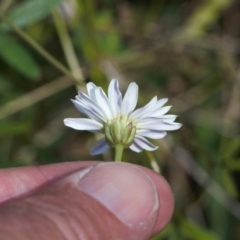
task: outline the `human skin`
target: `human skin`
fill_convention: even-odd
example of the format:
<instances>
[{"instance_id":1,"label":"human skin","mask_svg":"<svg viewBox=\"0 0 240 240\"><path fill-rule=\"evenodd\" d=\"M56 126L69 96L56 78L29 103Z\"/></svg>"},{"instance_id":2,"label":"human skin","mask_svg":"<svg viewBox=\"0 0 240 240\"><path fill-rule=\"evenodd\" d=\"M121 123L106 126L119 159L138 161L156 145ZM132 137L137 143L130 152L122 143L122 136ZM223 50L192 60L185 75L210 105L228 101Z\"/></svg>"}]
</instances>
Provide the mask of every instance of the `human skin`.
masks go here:
<instances>
[{"instance_id":1,"label":"human skin","mask_svg":"<svg viewBox=\"0 0 240 240\"><path fill-rule=\"evenodd\" d=\"M0 239L9 240L38 240L42 239L59 240L85 240L89 239L100 240L117 239L130 240L134 239L141 240L147 240L159 233L167 225L171 218L174 206L174 201L171 189L167 182L163 177L149 169L136 165L124 163L81 161L38 166L12 168L0 170Z\"/></svg>"}]
</instances>

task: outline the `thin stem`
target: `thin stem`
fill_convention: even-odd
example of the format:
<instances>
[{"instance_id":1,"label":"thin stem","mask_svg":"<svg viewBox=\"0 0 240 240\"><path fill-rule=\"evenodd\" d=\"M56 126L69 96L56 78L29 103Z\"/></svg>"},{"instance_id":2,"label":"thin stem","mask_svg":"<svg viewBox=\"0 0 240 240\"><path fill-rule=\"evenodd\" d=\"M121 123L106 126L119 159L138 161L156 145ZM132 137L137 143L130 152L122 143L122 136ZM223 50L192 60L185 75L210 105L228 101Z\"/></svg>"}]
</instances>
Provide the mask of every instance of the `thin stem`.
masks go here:
<instances>
[{"instance_id":1,"label":"thin stem","mask_svg":"<svg viewBox=\"0 0 240 240\"><path fill-rule=\"evenodd\" d=\"M55 24L60 40L66 59L71 70L73 76L77 79L80 85L84 79L81 68L79 63L69 35L66 23L62 17L60 15L57 10L53 10L52 13L52 14Z\"/></svg>"},{"instance_id":2,"label":"thin stem","mask_svg":"<svg viewBox=\"0 0 240 240\"><path fill-rule=\"evenodd\" d=\"M0 120L10 115L20 111L37 103L42 100L51 96L73 85L73 81L71 81L69 77L63 76L44 85L26 94L19 97L14 100L10 101L4 105L0 107Z\"/></svg>"},{"instance_id":3,"label":"thin stem","mask_svg":"<svg viewBox=\"0 0 240 240\"><path fill-rule=\"evenodd\" d=\"M5 12L10 8L13 3L13 0L9 0L7 1L2 1L0 4L0 10L1 12Z\"/></svg>"},{"instance_id":4,"label":"thin stem","mask_svg":"<svg viewBox=\"0 0 240 240\"><path fill-rule=\"evenodd\" d=\"M159 166L155 157L152 152L146 151L144 151L146 154L150 162L152 169L156 172L160 174L161 172L161 170Z\"/></svg>"},{"instance_id":5,"label":"thin stem","mask_svg":"<svg viewBox=\"0 0 240 240\"><path fill-rule=\"evenodd\" d=\"M122 158L122 157L124 146L120 145L117 145L115 148L115 162L121 162Z\"/></svg>"},{"instance_id":6,"label":"thin stem","mask_svg":"<svg viewBox=\"0 0 240 240\"><path fill-rule=\"evenodd\" d=\"M0 18L11 27L11 29L17 33L20 36L30 45L41 55L48 61L63 73L70 77L72 79L76 81L78 81L77 80L69 70L62 64L58 61L44 49L36 42L31 38L23 31L13 23L1 13L0 14Z\"/></svg>"}]
</instances>

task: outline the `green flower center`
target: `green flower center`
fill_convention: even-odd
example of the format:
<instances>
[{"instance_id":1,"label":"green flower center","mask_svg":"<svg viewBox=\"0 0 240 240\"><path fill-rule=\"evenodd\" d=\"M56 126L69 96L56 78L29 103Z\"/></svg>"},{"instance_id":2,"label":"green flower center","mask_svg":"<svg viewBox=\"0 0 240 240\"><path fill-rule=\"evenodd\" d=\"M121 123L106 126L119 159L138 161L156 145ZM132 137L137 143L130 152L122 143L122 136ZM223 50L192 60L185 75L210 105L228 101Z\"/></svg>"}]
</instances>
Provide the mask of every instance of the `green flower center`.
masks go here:
<instances>
[{"instance_id":1,"label":"green flower center","mask_svg":"<svg viewBox=\"0 0 240 240\"><path fill-rule=\"evenodd\" d=\"M120 118L116 118L111 121L110 123L106 123L104 127L104 131L105 135L107 141L110 146L114 147L117 145L121 145L125 148L128 148L132 143L135 137L136 131L136 126L134 126L132 122L122 118L121 116Z\"/></svg>"}]
</instances>

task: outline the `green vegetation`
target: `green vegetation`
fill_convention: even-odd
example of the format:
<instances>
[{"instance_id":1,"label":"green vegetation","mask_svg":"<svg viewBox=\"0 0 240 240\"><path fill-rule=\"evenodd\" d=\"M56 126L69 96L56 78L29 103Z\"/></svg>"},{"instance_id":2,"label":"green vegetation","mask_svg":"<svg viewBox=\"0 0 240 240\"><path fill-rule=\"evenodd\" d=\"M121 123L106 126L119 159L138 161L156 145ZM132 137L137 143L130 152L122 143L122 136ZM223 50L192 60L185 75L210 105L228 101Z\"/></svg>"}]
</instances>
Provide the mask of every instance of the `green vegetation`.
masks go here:
<instances>
[{"instance_id":1,"label":"green vegetation","mask_svg":"<svg viewBox=\"0 0 240 240\"><path fill-rule=\"evenodd\" d=\"M103 156L91 157L88 152L98 136L87 132L73 130L64 126L63 119L67 117L82 117L69 100L76 95L78 89L84 90L86 82L92 81L106 90L110 78L118 78L123 92L130 82L136 82L140 86L139 107L144 105L155 95L169 98L168 104L173 106L172 113L180 115L177 121L183 124L182 128L155 142L160 148L154 152L136 154L126 149L122 160L152 168L165 176L172 186L175 195L176 207L171 223L155 240L167 239L172 240L219 240L240 239L239 221L240 217L239 189L240 185L240 65L239 56L240 30L239 25L240 17L239 2L231 0L213 0L209 1L185 0L174 1L108 0L50 0L2 0L0 4L0 162L0 168L20 166L46 164L58 162L84 160L113 160L113 151L108 151Z\"/></svg>"}]
</instances>

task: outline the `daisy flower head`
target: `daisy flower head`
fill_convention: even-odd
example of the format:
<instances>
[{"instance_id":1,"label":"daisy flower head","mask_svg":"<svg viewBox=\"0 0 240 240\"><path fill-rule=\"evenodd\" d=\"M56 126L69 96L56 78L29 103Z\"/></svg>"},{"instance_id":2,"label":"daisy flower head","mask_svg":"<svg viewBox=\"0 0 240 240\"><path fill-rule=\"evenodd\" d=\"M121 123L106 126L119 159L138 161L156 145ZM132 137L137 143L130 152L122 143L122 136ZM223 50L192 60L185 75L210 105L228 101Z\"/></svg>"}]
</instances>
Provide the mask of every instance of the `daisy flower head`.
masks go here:
<instances>
[{"instance_id":1,"label":"daisy flower head","mask_svg":"<svg viewBox=\"0 0 240 240\"><path fill-rule=\"evenodd\" d=\"M78 94L72 102L78 110L90 118L68 118L64 119L64 124L67 126L77 130L85 130L93 132L98 132L104 134L103 138L96 142L90 151L91 155L97 155L103 153L110 147L116 147L115 160L120 162L123 149L129 147L132 151L139 152L143 150L153 151L159 148L150 142L145 138L160 139L167 135L167 131L176 130L180 128L182 124L174 122L177 116L175 115L166 114L171 107L163 105L169 100L165 98L158 100L156 96L152 98L150 102L141 108L134 110L137 104L138 96L138 85L131 82L123 98L119 88L118 80L114 79L110 82L108 89L108 94L106 95L102 88L97 86L91 82L87 84L87 94L80 92Z\"/></svg>"}]
</instances>

